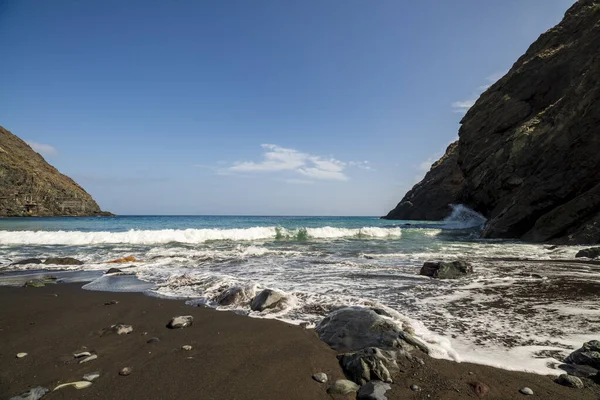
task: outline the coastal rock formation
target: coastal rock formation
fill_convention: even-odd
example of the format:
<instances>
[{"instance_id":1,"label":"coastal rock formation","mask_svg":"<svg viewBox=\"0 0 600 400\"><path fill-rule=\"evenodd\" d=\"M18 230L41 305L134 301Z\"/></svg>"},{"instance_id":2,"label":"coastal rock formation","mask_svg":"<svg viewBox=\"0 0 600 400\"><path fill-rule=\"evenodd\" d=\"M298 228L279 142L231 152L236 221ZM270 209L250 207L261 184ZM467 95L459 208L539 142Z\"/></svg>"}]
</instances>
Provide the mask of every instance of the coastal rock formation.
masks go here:
<instances>
[{"instance_id":1,"label":"coastal rock formation","mask_svg":"<svg viewBox=\"0 0 600 400\"><path fill-rule=\"evenodd\" d=\"M273 308L277 307L288 300L284 293L282 292L270 289L264 289L252 300L250 306L252 311L257 311L261 312L267 309Z\"/></svg>"},{"instance_id":2,"label":"coastal rock formation","mask_svg":"<svg viewBox=\"0 0 600 400\"><path fill-rule=\"evenodd\" d=\"M461 121L458 145L452 146L422 181L407 194L403 202L411 202L410 207L401 205L386 218L403 219L438 219L445 216L437 212L446 203L456 202L456 198L489 219L482 236L492 238L519 238L536 242L552 241L568 243L596 243L600 242L600 127L600 109L597 105L600 98L600 59L596 56L600 51L600 0L579 0L568 10L560 23L541 35L517 61L507 74L485 91ZM432 177L461 175L465 182L456 184L448 194L442 188L446 182ZM437 211L428 215L430 207Z\"/></svg>"},{"instance_id":3,"label":"coastal rock formation","mask_svg":"<svg viewBox=\"0 0 600 400\"><path fill-rule=\"evenodd\" d=\"M338 356L341 365L346 375L355 382L362 385L372 380L376 380L393 383L391 373L399 370L396 361L397 355L395 351L387 351L376 348L366 348L357 352L342 354ZM406 355L410 357L407 352Z\"/></svg>"},{"instance_id":4,"label":"coastal rock formation","mask_svg":"<svg viewBox=\"0 0 600 400\"><path fill-rule=\"evenodd\" d=\"M462 196L465 184L464 176L458 165L458 140L449 145L444 156L434 163L424 178L409 191L395 208L388 213L384 218L389 219L414 220L441 220L451 213L450 204L462 203Z\"/></svg>"},{"instance_id":5,"label":"coastal rock formation","mask_svg":"<svg viewBox=\"0 0 600 400\"><path fill-rule=\"evenodd\" d=\"M577 252L575 256L577 258L583 257L590 258L596 258L600 257L600 247L593 247L591 248L583 249Z\"/></svg>"},{"instance_id":6,"label":"coastal rock formation","mask_svg":"<svg viewBox=\"0 0 600 400\"><path fill-rule=\"evenodd\" d=\"M86 191L70 178L64 175L47 163L41 155L36 152L25 142L0 126L0 217L13 216L72 216L113 215L101 211L100 207Z\"/></svg>"},{"instance_id":7,"label":"coastal rock formation","mask_svg":"<svg viewBox=\"0 0 600 400\"><path fill-rule=\"evenodd\" d=\"M468 263L464 261L441 262L431 261L426 261L418 274L440 279L454 279L466 276L467 275L473 273L473 267Z\"/></svg>"}]
</instances>

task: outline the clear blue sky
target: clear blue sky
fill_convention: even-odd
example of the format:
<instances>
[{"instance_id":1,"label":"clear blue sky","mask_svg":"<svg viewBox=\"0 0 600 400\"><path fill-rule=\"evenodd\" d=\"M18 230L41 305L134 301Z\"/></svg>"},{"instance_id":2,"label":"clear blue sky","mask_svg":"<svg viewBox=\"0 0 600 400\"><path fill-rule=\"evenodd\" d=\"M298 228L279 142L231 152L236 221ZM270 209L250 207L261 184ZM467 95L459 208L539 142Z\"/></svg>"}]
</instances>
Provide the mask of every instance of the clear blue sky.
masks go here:
<instances>
[{"instance_id":1,"label":"clear blue sky","mask_svg":"<svg viewBox=\"0 0 600 400\"><path fill-rule=\"evenodd\" d=\"M557 23L574 0L429 0L415 1L385 0L267 1L135 0L0 0L0 124L31 144L52 164L84 186L106 210L122 214L382 215L392 208L457 135L460 117L485 86L505 72L540 34Z\"/></svg>"}]
</instances>

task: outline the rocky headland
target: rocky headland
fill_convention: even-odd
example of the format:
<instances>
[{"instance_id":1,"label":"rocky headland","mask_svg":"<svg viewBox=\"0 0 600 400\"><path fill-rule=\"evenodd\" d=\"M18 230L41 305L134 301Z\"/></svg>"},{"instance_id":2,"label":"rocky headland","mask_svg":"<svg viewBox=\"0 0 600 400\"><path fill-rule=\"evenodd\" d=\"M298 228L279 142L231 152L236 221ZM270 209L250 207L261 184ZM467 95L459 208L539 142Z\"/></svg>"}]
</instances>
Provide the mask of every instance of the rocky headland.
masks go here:
<instances>
[{"instance_id":1,"label":"rocky headland","mask_svg":"<svg viewBox=\"0 0 600 400\"><path fill-rule=\"evenodd\" d=\"M600 128L600 110L597 106L600 96L600 58L600 0L579 0L568 10L560 23L541 35L517 61L507 74L485 91L461 121L459 140L448 147L447 152L384 219L404 219L438 220L450 214L449 203L464 203L489 219L482 235L489 238L518 238L533 242L600 243Z\"/></svg>"},{"instance_id":2,"label":"rocky headland","mask_svg":"<svg viewBox=\"0 0 600 400\"><path fill-rule=\"evenodd\" d=\"M4 128L0 126L0 217L47 216L80 216L113 215L107 212L103 212L95 201L85 190L69 177L60 173L57 169L47 163L41 155L36 152L25 142Z\"/></svg>"}]
</instances>

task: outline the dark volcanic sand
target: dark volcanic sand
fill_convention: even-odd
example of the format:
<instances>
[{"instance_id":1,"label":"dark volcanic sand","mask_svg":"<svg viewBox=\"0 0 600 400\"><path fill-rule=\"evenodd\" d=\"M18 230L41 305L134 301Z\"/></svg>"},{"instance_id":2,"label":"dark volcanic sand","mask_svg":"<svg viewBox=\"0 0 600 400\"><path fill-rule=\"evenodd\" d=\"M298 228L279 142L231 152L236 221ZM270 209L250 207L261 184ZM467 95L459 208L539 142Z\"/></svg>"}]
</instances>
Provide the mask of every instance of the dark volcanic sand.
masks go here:
<instances>
[{"instance_id":1,"label":"dark volcanic sand","mask_svg":"<svg viewBox=\"0 0 600 400\"><path fill-rule=\"evenodd\" d=\"M10 398L36 385L53 389L57 384L80 380L85 373L100 371L101 375L88 389L67 388L47 394L43 399L200 399L204 400L265 399L327 399L326 386L310 379L314 372L324 372L334 379L344 377L332 350L319 340L313 331L272 320L254 319L232 313L187 306L181 301L159 299L133 293L111 293L83 291L78 284L61 284L37 288L0 288L0 399ZM478 398L470 389L469 383L475 381L485 382L491 389L485 399L516 399L527 397L518 393L519 387L528 386L536 393L531 398L549 399L598 399L598 393L589 388L578 390L561 387L548 377L423 357L427 365L397 375L388 396L389 400L412 399L459 399ZM175 315L194 315L193 327L177 330L167 329L165 325ZM118 323L132 324L135 330L129 335L100 335L102 329ZM98 353L98 359L82 365L72 358L72 353L83 346ZM130 376L119 376L118 371L125 366L133 368ZM414 393L408 388L412 384L418 384L424 391ZM161 338L159 343L145 343L152 337ZM181 345L193 345L192 351L181 350ZM29 355L22 359L15 358L20 351ZM118 300L120 304L104 305L108 300Z\"/></svg>"}]
</instances>

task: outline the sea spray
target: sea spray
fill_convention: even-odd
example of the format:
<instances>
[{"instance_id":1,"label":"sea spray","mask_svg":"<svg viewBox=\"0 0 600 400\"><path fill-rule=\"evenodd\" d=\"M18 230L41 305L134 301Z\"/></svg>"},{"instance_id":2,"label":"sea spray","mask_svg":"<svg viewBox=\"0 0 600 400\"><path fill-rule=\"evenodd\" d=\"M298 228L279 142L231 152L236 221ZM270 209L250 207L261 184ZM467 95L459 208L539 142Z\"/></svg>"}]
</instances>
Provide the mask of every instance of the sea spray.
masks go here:
<instances>
[{"instance_id":1,"label":"sea spray","mask_svg":"<svg viewBox=\"0 0 600 400\"><path fill-rule=\"evenodd\" d=\"M445 229L466 229L478 227L482 227L486 223L487 219L482 215L476 211L462 204L451 204L452 212L450 216L447 217L443 220Z\"/></svg>"}]
</instances>

